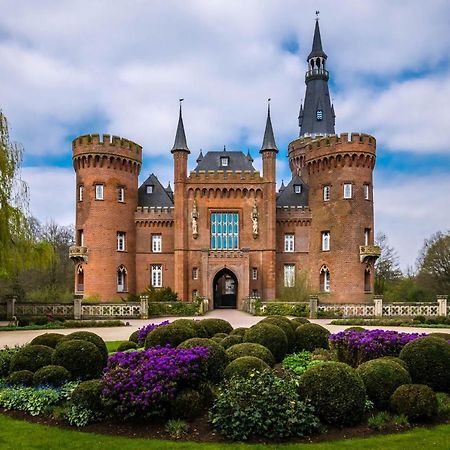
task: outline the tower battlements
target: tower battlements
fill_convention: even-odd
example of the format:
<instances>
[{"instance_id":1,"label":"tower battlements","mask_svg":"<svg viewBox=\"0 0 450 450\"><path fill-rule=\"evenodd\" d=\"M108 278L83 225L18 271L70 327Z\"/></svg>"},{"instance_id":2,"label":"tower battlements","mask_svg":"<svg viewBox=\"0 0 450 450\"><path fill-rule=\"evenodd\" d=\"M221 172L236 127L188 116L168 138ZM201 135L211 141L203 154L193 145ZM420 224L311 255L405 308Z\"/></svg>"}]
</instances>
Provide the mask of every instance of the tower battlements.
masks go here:
<instances>
[{"instance_id":1,"label":"tower battlements","mask_svg":"<svg viewBox=\"0 0 450 450\"><path fill-rule=\"evenodd\" d=\"M191 171L189 176L187 182L199 183L200 182L211 183L215 183L220 182L227 183L231 181L236 182L255 182L259 183L263 181L263 179L259 171L241 170L207 170L209 171L202 170L197 171Z\"/></svg>"}]
</instances>

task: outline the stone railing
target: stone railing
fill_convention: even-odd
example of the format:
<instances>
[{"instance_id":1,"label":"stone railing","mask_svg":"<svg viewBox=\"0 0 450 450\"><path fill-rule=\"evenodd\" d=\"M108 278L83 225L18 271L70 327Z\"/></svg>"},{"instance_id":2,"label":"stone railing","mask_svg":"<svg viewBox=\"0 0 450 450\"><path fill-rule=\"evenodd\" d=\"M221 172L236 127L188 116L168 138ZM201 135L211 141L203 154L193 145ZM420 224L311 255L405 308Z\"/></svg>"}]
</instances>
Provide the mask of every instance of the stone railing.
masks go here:
<instances>
[{"instance_id":1,"label":"stone railing","mask_svg":"<svg viewBox=\"0 0 450 450\"><path fill-rule=\"evenodd\" d=\"M116 304L104 304L100 303L96 304L81 304L81 318L86 319L112 319L110 318L119 319L136 319L143 318L141 303L133 303Z\"/></svg>"},{"instance_id":2,"label":"stone railing","mask_svg":"<svg viewBox=\"0 0 450 450\"><path fill-rule=\"evenodd\" d=\"M327 315L343 317L375 317L375 304L318 304L317 309L318 315Z\"/></svg>"}]
</instances>

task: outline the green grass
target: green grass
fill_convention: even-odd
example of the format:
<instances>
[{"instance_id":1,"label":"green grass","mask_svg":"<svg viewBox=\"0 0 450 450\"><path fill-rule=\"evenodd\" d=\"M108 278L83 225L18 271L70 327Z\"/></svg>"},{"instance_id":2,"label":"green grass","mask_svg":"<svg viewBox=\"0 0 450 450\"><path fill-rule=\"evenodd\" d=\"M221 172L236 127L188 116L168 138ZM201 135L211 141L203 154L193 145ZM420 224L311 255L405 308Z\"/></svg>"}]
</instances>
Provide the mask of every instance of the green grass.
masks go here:
<instances>
[{"instance_id":1,"label":"green grass","mask_svg":"<svg viewBox=\"0 0 450 450\"><path fill-rule=\"evenodd\" d=\"M417 429L402 433L366 438L310 444L266 445L227 444L219 443L201 444L186 442L180 442L108 436L63 429L16 420L0 414L0 449L5 450L82 450L87 449L94 450L98 449L119 450L148 450L165 449L186 450L197 449L208 450L224 448L228 450L241 449L270 450L282 449L291 450L297 449L324 450L336 449L357 450L365 449L378 450L421 450L426 449L449 450L450 425L443 425L429 429Z\"/></svg>"},{"instance_id":2,"label":"green grass","mask_svg":"<svg viewBox=\"0 0 450 450\"><path fill-rule=\"evenodd\" d=\"M105 342L107 347L108 353L115 352L117 351L117 348L122 341L118 340L120 341L109 341Z\"/></svg>"}]
</instances>

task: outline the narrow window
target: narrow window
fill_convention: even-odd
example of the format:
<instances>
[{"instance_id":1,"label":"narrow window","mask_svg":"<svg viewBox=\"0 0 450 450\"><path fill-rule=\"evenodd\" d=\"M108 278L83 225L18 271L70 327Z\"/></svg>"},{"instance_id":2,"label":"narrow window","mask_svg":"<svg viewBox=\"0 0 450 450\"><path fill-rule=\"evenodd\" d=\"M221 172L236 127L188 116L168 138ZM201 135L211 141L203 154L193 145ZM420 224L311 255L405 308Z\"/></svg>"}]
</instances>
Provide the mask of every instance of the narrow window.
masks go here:
<instances>
[{"instance_id":1,"label":"narrow window","mask_svg":"<svg viewBox=\"0 0 450 450\"><path fill-rule=\"evenodd\" d=\"M322 234L322 251L329 251L330 249L330 232L328 231L323 231Z\"/></svg>"},{"instance_id":2,"label":"narrow window","mask_svg":"<svg viewBox=\"0 0 450 450\"><path fill-rule=\"evenodd\" d=\"M152 252L157 253L161 253L162 251L162 236L159 234L154 234L156 235L152 235Z\"/></svg>"},{"instance_id":3,"label":"narrow window","mask_svg":"<svg viewBox=\"0 0 450 450\"><path fill-rule=\"evenodd\" d=\"M294 234L285 234L284 239L284 248L285 252L294 252Z\"/></svg>"},{"instance_id":4,"label":"narrow window","mask_svg":"<svg viewBox=\"0 0 450 450\"><path fill-rule=\"evenodd\" d=\"M294 192L297 194L301 194L302 190L302 185L294 185Z\"/></svg>"},{"instance_id":5,"label":"narrow window","mask_svg":"<svg viewBox=\"0 0 450 450\"><path fill-rule=\"evenodd\" d=\"M329 269L325 266L324 265L321 269L320 274L320 290L323 292L330 292L330 274Z\"/></svg>"},{"instance_id":6,"label":"narrow window","mask_svg":"<svg viewBox=\"0 0 450 450\"><path fill-rule=\"evenodd\" d=\"M252 270L252 280L257 280L258 276L258 269L255 267L253 267Z\"/></svg>"},{"instance_id":7,"label":"narrow window","mask_svg":"<svg viewBox=\"0 0 450 450\"><path fill-rule=\"evenodd\" d=\"M370 228L365 228L364 231L364 245L366 246L370 245L370 236L371 232Z\"/></svg>"},{"instance_id":8,"label":"narrow window","mask_svg":"<svg viewBox=\"0 0 450 450\"><path fill-rule=\"evenodd\" d=\"M146 188L146 193L148 194L152 194L153 192L153 187L155 186L151 185L147 185Z\"/></svg>"},{"instance_id":9,"label":"narrow window","mask_svg":"<svg viewBox=\"0 0 450 450\"><path fill-rule=\"evenodd\" d=\"M192 293L192 299L193 301L197 299L196 298L198 297L198 290L193 290Z\"/></svg>"},{"instance_id":10,"label":"narrow window","mask_svg":"<svg viewBox=\"0 0 450 450\"><path fill-rule=\"evenodd\" d=\"M117 189L117 194L118 202L123 203L125 200L125 191L124 187L120 186Z\"/></svg>"},{"instance_id":11,"label":"narrow window","mask_svg":"<svg viewBox=\"0 0 450 450\"><path fill-rule=\"evenodd\" d=\"M366 269L364 273L364 291L367 292L371 292L371 283L370 270L368 269Z\"/></svg>"},{"instance_id":12,"label":"narrow window","mask_svg":"<svg viewBox=\"0 0 450 450\"><path fill-rule=\"evenodd\" d=\"M343 188L343 195L344 199L351 199L352 197L352 184L350 183L344 183Z\"/></svg>"},{"instance_id":13,"label":"narrow window","mask_svg":"<svg viewBox=\"0 0 450 450\"><path fill-rule=\"evenodd\" d=\"M369 200L369 186L368 184L364 184L363 186L364 192L364 198L365 200Z\"/></svg>"},{"instance_id":14,"label":"narrow window","mask_svg":"<svg viewBox=\"0 0 450 450\"><path fill-rule=\"evenodd\" d=\"M82 246L83 248L84 244L84 233L81 229L77 231L77 245Z\"/></svg>"},{"instance_id":15,"label":"narrow window","mask_svg":"<svg viewBox=\"0 0 450 450\"><path fill-rule=\"evenodd\" d=\"M323 200L325 201L329 201L330 199L330 187L331 186L327 185L323 187Z\"/></svg>"},{"instance_id":16,"label":"narrow window","mask_svg":"<svg viewBox=\"0 0 450 450\"><path fill-rule=\"evenodd\" d=\"M126 284L127 282L127 272L125 267L120 265L117 271L117 292L126 292L127 290Z\"/></svg>"},{"instance_id":17,"label":"narrow window","mask_svg":"<svg viewBox=\"0 0 450 450\"><path fill-rule=\"evenodd\" d=\"M287 287L294 287L295 285L295 265L293 264L285 264L284 267L284 286Z\"/></svg>"},{"instance_id":18,"label":"narrow window","mask_svg":"<svg viewBox=\"0 0 450 450\"><path fill-rule=\"evenodd\" d=\"M257 289L253 289L252 292L252 297L257 298L259 298L259 294Z\"/></svg>"},{"instance_id":19,"label":"narrow window","mask_svg":"<svg viewBox=\"0 0 450 450\"><path fill-rule=\"evenodd\" d=\"M103 200L104 198L104 185L102 184L96 184L95 187L95 196L96 200Z\"/></svg>"},{"instance_id":20,"label":"narrow window","mask_svg":"<svg viewBox=\"0 0 450 450\"><path fill-rule=\"evenodd\" d=\"M197 280L199 275L199 269L197 267L193 267L192 270L192 278L193 280Z\"/></svg>"},{"instance_id":21,"label":"narrow window","mask_svg":"<svg viewBox=\"0 0 450 450\"><path fill-rule=\"evenodd\" d=\"M126 247L126 233L124 232L117 232L117 251L125 251Z\"/></svg>"},{"instance_id":22,"label":"narrow window","mask_svg":"<svg viewBox=\"0 0 450 450\"><path fill-rule=\"evenodd\" d=\"M230 166L229 165L229 158L227 157L221 157L220 160L220 165L224 167Z\"/></svg>"},{"instance_id":23,"label":"narrow window","mask_svg":"<svg viewBox=\"0 0 450 450\"><path fill-rule=\"evenodd\" d=\"M78 190L78 199L81 203L83 201L84 187L83 185L79 185Z\"/></svg>"},{"instance_id":24,"label":"narrow window","mask_svg":"<svg viewBox=\"0 0 450 450\"><path fill-rule=\"evenodd\" d=\"M77 278L76 291L79 292L84 292L84 270L82 266L80 264L77 268Z\"/></svg>"},{"instance_id":25,"label":"narrow window","mask_svg":"<svg viewBox=\"0 0 450 450\"><path fill-rule=\"evenodd\" d=\"M152 265L151 268L151 285L154 287L162 287L162 265L158 264L159 265Z\"/></svg>"},{"instance_id":26,"label":"narrow window","mask_svg":"<svg viewBox=\"0 0 450 450\"><path fill-rule=\"evenodd\" d=\"M317 121L321 121L323 118L323 111L321 110L317 110L316 113L316 117Z\"/></svg>"}]
</instances>

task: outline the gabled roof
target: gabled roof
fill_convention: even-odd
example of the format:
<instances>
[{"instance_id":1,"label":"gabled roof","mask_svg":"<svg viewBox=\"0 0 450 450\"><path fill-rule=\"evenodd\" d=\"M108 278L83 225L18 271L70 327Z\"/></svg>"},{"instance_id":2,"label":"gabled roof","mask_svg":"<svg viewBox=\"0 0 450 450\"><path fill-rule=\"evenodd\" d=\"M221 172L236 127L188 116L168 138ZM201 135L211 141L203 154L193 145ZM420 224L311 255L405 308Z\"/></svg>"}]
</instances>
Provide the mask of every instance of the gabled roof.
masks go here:
<instances>
[{"instance_id":1,"label":"gabled roof","mask_svg":"<svg viewBox=\"0 0 450 450\"><path fill-rule=\"evenodd\" d=\"M138 190L138 206L145 207L173 207L174 205L171 194L168 190L164 188L156 176L152 173L141 185ZM151 194L147 192L147 186L153 186L153 191Z\"/></svg>"},{"instance_id":2,"label":"gabled roof","mask_svg":"<svg viewBox=\"0 0 450 450\"><path fill-rule=\"evenodd\" d=\"M238 170L245 171L245 170L256 171L252 164L252 159L250 155L246 155L240 151L212 151L208 152L198 161L195 171L205 170L203 171L214 170L230 170L234 171ZM228 157L228 166L221 166L221 157Z\"/></svg>"},{"instance_id":3,"label":"gabled roof","mask_svg":"<svg viewBox=\"0 0 450 450\"><path fill-rule=\"evenodd\" d=\"M276 206L308 206L308 196L309 188L301 178L301 177L295 174L292 178L288 185L283 189L280 188L276 202ZM295 193L295 186L300 184L301 188L301 193Z\"/></svg>"}]
</instances>

